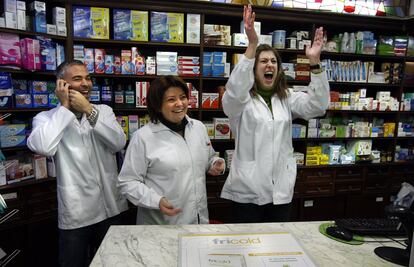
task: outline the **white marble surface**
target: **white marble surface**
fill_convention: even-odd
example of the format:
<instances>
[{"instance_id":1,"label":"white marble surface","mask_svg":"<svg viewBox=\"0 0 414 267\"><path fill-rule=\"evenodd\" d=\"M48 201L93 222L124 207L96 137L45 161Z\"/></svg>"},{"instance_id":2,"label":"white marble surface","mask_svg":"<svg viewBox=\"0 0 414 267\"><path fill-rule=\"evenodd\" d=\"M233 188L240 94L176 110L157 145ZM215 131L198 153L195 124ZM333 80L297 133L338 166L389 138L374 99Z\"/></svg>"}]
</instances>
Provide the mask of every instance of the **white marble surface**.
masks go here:
<instances>
[{"instance_id":1,"label":"white marble surface","mask_svg":"<svg viewBox=\"0 0 414 267\"><path fill-rule=\"evenodd\" d=\"M318 228L322 222L293 222L289 223L247 224L229 224L197 225L165 226L143 226L139 225L135 226L112 226L105 237L90 266L100 266L115 267L119 266L172 267L176 267L178 260L178 235L184 233L212 232L210 233L225 232L277 231L282 230L291 232L299 241L317 266L336 267L344 266L348 267L353 266L373 267L390 266L399 266L383 260L374 254L374 248L385 245L389 246L402 247L396 243L367 242L362 245L350 245L335 241L319 233Z\"/></svg>"}]
</instances>

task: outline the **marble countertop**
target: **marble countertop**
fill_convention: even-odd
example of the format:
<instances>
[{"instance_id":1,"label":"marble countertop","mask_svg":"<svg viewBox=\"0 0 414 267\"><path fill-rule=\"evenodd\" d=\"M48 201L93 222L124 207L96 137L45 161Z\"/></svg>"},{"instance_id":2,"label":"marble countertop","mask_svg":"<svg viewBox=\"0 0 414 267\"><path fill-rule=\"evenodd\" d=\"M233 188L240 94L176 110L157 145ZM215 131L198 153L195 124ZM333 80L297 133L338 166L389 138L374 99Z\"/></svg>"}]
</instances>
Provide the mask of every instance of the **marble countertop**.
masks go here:
<instances>
[{"instance_id":1,"label":"marble countertop","mask_svg":"<svg viewBox=\"0 0 414 267\"><path fill-rule=\"evenodd\" d=\"M365 238L374 242L366 242L362 245L350 245L335 241L319 233L318 228L322 222L291 222L287 223L245 224L225 224L162 226L155 225L111 226L95 256L90 266L106 266L110 267L125 266L166 267L177 266L178 258L178 235L183 234L205 232L215 233L220 232L230 232L287 231L293 234L311 257L315 264L322 267L359 266L368 267L399 266L381 259L374 254L374 248L381 246L388 246L401 247L398 243L394 242L381 243L380 240L388 240L383 238L374 239Z\"/></svg>"}]
</instances>

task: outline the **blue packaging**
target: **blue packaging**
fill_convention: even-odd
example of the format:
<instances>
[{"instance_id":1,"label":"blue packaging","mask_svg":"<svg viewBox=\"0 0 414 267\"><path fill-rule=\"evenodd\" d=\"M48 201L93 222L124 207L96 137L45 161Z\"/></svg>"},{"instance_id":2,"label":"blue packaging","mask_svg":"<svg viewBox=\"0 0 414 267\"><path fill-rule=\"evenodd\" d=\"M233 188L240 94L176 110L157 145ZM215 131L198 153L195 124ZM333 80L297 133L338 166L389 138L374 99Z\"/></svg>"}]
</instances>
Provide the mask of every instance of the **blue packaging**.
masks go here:
<instances>
[{"instance_id":1,"label":"blue packaging","mask_svg":"<svg viewBox=\"0 0 414 267\"><path fill-rule=\"evenodd\" d=\"M78 6L73 6L73 25L74 37L87 38L91 38L93 33L92 28L90 15L90 7Z\"/></svg>"},{"instance_id":2,"label":"blue packaging","mask_svg":"<svg viewBox=\"0 0 414 267\"><path fill-rule=\"evenodd\" d=\"M49 103L49 94L33 94L33 107L35 108L48 107Z\"/></svg>"},{"instance_id":3,"label":"blue packaging","mask_svg":"<svg viewBox=\"0 0 414 267\"><path fill-rule=\"evenodd\" d=\"M169 40L169 32L167 22L168 18L166 12L151 12L150 23L151 27L151 41L166 42Z\"/></svg>"},{"instance_id":4,"label":"blue packaging","mask_svg":"<svg viewBox=\"0 0 414 267\"><path fill-rule=\"evenodd\" d=\"M32 103L32 98L31 94L15 94L15 107L18 108L30 108L33 106Z\"/></svg>"},{"instance_id":5,"label":"blue packaging","mask_svg":"<svg viewBox=\"0 0 414 267\"><path fill-rule=\"evenodd\" d=\"M131 17L131 10L123 9L114 9L113 12L113 25L114 39L117 40L129 40L133 37L132 36Z\"/></svg>"},{"instance_id":6,"label":"blue packaging","mask_svg":"<svg viewBox=\"0 0 414 267\"><path fill-rule=\"evenodd\" d=\"M32 94L41 94L46 93L48 92L47 83L46 81L29 81L29 87Z\"/></svg>"},{"instance_id":7,"label":"blue packaging","mask_svg":"<svg viewBox=\"0 0 414 267\"><path fill-rule=\"evenodd\" d=\"M38 36L37 37L38 41L39 39L40 46L41 64L41 68L42 70L51 71L55 71L56 69L56 45L51 39Z\"/></svg>"},{"instance_id":8,"label":"blue packaging","mask_svg":"<svg viewBox=\"0 0 414 267\"><path fill-rule=\"evenodd\" d=\"M48 107L53 108L57 106L59 102L59 101L55 93L49 93L48 96Z\"/></svg>"},{"instance_id":9,"label":"blue packaging","mask_svg":"<svg viewBox=\"0 0 414 267\"><path fill-rule=\"evenodd\" d=\"M4 96L0 97L0 109L5 109L12 108L12 96Z\"/></svg>"},{"instance_id":10,"label":"blue packaging","mask_svg":"<svg viewBox=\"0 0 414 267\"><path fill-rule=\"evenodd\" d=\"M27 80L19 79L13 79L12 81L14 94L15 93L23 94L28 92L28 85Z\"/></svg>"},{"instance_id":11,"label":"blue packaging","mask_svg":"<svg viewBox=\"0 0 414 267\"><path fill-rule=\"evenodd\" d=\"M10 73L6 72L0 72L0 89L8 89L12 88L12 82Z\"/></svg>"},{"instance_id":12,"label":"blue packaging","mask_svg":"<svg viewBox=\"0 0 414 267\"><path fill-rule=\"evenodd\" d=\"M105 55L105 73L108 74L114 74L115 68L114 60L114 56L112 55Z\"/></svg>"}]
</instances>

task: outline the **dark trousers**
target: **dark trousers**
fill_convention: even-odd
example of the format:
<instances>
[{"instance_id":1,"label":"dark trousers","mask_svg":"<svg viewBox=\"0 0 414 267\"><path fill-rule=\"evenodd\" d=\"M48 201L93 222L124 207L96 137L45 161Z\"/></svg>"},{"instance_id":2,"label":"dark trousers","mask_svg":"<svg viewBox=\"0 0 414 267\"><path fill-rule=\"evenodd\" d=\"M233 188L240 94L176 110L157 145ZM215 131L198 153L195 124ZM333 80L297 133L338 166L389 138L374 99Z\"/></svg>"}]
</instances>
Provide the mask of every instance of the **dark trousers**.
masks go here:
<instances>
[{"instance_id":1,"label":"dark trousers","mask_svg":"<svg viewBox=\"0 0 414 267\"><path fill-rule=\"evenodd\" d=\"M271 203L263 205L258 205L250 203L240 203L232 201L232 207L233 219L235 223L253 223L276 222L286 222L290 220L291 203L287 204L275 205Z\"/></svg>"},{"instance_id":2,"label":"dark trousers","mask_svg":"<svg viewBox=\"0 0 414 267\"><path fill-rule=\"evenodd\" d=\"M98 223L80 228L67 230L59 229L59 266L66 267L81 267L88 266L92 260L95 253L102 241L110 225L116 225L123 224L123 214L119 214L119 215L112 217Z\"/></svg>"}]
</instances>

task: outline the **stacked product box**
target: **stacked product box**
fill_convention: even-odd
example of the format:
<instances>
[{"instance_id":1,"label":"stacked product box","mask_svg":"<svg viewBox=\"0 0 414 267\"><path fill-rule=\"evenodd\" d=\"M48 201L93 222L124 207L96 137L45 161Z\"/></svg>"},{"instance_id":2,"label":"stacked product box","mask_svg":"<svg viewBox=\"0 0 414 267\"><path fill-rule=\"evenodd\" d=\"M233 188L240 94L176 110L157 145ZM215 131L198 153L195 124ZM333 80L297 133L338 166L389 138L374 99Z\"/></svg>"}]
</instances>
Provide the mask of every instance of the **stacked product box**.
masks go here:
<instances>
[{"instance_id":1,"label":"stacked product box","mask_svg":"<svg viewBox=\"0 0 414 267\"><path fill-rule=\"evenodd\" d=\"M148 41L148 12L146 11L131 10L125 9L113 9L113 16L114 20L113 22L114 40L127 40L144 41Z\"/></svg>"},{"instance_id":2,"label":"stacked product box","mask_svg":"<svg viewBox=\"0 0 414 267\"><path fill-rule=\"evenodd\" d=\"M200 72L199 57L194 56L178 56L178 75L181 76L199 76Z\"/></svg>"},{"instance_id":3,"label":"stacked product box","mask_svg":"<svg viewBox=\"0 0 414 267\"><path fill-rule=\"evenodd\" d=\"M30 8L29 10L31 13L33 17L33 22L32 20L33 27L34 32L47 33L46 14L46 2L34 1L30 4Z\"/></svg>"},{"instance_id":4,"label":"stacked product box","mask_svg":"<svg viewBox=\"0 0 414 267\"><path fill-rule=\"evenodd\" d=\"M139 119L138 115L128 115L128 129L129 139L131 139L133 135L139 128Z\"/></svg>"},{"instance_id":5,"label":"stacked product box","mask_svg":"<svg viewBox=\"0 0 414 267\"><path fill-rule=\"evenodd\" d=\"M24 124L10 124L8 125L0 125L0 145L2 148L13 147L22 146L26 145L26 125Z\"/></svg>"},{"instance_id":6,"label":"stacked product box","mask_svg":"<svg viewBox=\"0 0 414 267\"><path fill-rule=\"evenodd\" d=\"M4 25L1 25L4 27L13 29L17 29L17 17L16 19L17 13L17 7L16 0L5 0L3 1L4 5L3 10L4 11L3 16L5 21Z\"/></svg>"},{"instance_id":7,"label":"stacked product box","mask_svg":"<svg viewBox=\"0 0 414 267\"><path fill-rule=\"evenodd\" d=\"M212 122L203 122L204 126L205 125L207 131L208 137L211 139L209 140L215 139L214 123Z\"/></svg>"},{"instance_id":8,"label":"stacked product box","mask_svg":"<svg viewBox=\"0 0 414 267\"><path fill-rule=\"evenodd\" d=\"M227 53L225 52L204 52L203 57L204 61L203 62L203 76L208 77L208 76L217 77L229 77L230 71L230 63L225 62L227 58Z\"/></svg>"},{"instance_id":9,"label":"stacked product box","mask_svg":"<svg viewBox=\"0 0 414 267\"><path fill-rule=\"evenodd\" d=\"M40 47L40 43L39 40L37 40L29 38L25 38L21 40L20 41L21 50L22 58L22 67L28 70L39 70L42 68L41 63Z\"/></svg>"},{"instance_id":10,"label":"stacked product box","mask_svg":"<svg viewBox=\"0 0 414 267\"><path fill-rule=\"evenodd\" d=\"M47 86L47 82L43 81L30 81L29 83L29 87L31 91L33 99L32 103L34 108L43 108L48 107L49 102L49 95Z\"/></svg>"},{"instance_id":11,"label":"stacked product box","mask_svg":"<svg viewBox=\"0 0 414 267\"><path fill-rule=\"evenodd\" d=\"M146 68L145 63L145 57L138 51L137 47L132 47L131 50L132 58L132 62L134 66L134 74L139 75L145 75Z\"/></svg>"},{"instance_id":12,"label":"stacked product box","mask_svg":"<svg viewBox=\"0 0 414 267\"><path fill-rule=\"evenodd\" d=\"M156 54L157 75L178 75L178 66L177 62L178 58L177 52L163 52L157 51Z\"/></svg>"},{"instance_id":13,"label":"stacked product box","mask_svg":"<svg viewBox=\"0 0 414 267\"><path fill-rule=\"evenodd\" d=\"M74 37L86 38L103 39L109 39L109 8L92 7L78 6L73 6L73 25Z\"/></svg>"},{"instance_id":14,"label":"stacked product box","mask_svg":"<svg viewBox=\"0 0 414 267\"><path fill-rule=\"evenodd\" d=\"M151 12L150 16L151 26L151 41L163 42L182 43L184 42L184 14L180 13L162 12Z\"/></svg>"},{"instance_id":15,"label":"stacked product box","mask_svg":"<svg viewBox=\"0 0 414 267\"><path fill-rule=\"evenodd\" d=\"M307 166L311 166L320 165L320 157L322 153L322 147L320 146L308 146L306 150L306 162L305 162Z\"/></svg>"},{"instance_id":16,"label":"stacked product box","mask_svg":"<svg viewBox=\"0 0 414 267\"><path fill-rule=\"evenodd\" d=\"M66 9L61 7L54 7L53 10L53 22L56 28L56 34L60 36L65 36L67 35L66 18ZM49 23L47 26L48 26L49 29Z\"/></svg>"},{"instance_id":17,"label":"stacked product box","mask_svg":"<svg viewBox=\"0 0 414 267\"><path fill-rule=\"evenodd\" d=\"M12 105L13 85L10 73L4 72L0 72L0 108L10 108L13 106Z\"/></svg>"}]
</instances>

